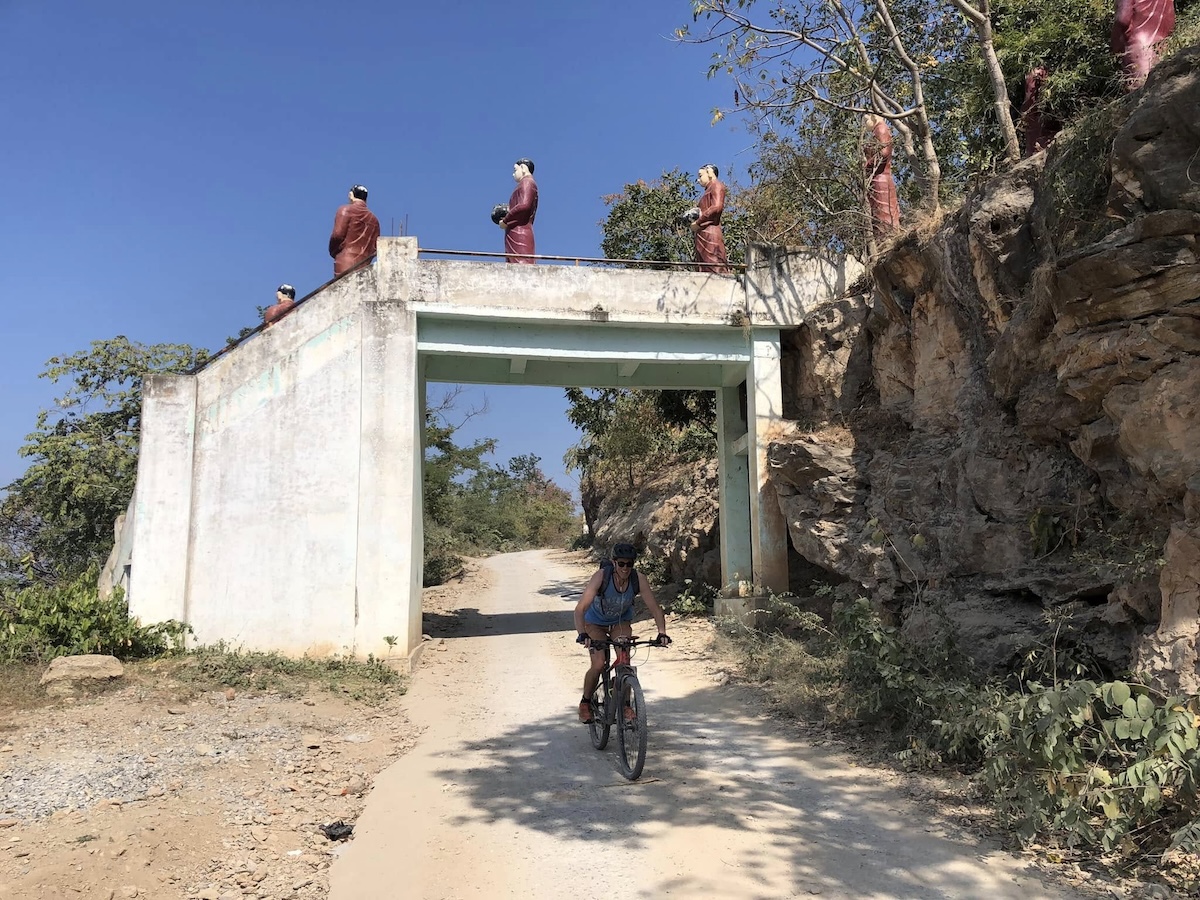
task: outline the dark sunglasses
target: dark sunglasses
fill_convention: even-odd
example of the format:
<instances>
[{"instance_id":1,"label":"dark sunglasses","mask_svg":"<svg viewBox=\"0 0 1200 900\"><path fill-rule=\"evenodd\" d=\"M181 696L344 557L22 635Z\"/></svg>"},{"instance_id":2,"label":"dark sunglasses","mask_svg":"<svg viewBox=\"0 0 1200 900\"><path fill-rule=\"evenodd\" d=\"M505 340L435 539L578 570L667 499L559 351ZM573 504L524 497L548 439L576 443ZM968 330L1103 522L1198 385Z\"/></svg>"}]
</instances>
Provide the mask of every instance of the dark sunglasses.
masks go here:
<instances>
[{"instance_id":1,"label":"dark sunglasses","mask_svg":"<svg viewBox=\"0 0 1200 900\"><path fill-rule=\"evenodd\" d=\"M616 566L622 568L630 568L633 566L633 562L628 560L618 560L614 562Z\"/></svg>"}]
</instances>

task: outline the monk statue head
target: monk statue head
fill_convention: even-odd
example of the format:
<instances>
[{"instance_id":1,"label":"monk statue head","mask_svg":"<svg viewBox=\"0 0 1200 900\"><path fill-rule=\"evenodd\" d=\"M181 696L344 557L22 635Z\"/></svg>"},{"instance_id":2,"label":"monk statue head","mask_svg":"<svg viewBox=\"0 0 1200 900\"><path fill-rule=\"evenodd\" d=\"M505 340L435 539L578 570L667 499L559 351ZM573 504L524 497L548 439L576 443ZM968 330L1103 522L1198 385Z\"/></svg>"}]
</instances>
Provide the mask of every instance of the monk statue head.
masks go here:
<instances>
[{"instance_id":1,"label":"monk statue head","mask_svg":"<svg viewBox=\"0 0 1200 900\"><path fill-rule=\"evenodd\" d=\"M525 177L533 175L534 169L534 164L532 160L528 158L520 158L514 164L513 175L514 181L519 181Z\"/></svg>"},{"instance_id":2,"label":"monk statue head","mask_svg":"<svg viewBox=\"0 0 1200 900\"><path fill-rule=\"evenodd\" d=\"M368 192L364 185L357 184L352 186L349 192L348 197L351 202L358 201L366 202L368 196Z\"/></svg>"},{"instance_id":3,"label":"monk statue head","mask_svg":"<svg viewBox=\"0 0 1200 900\"><path fill-rule=\"evenodd\" d=\"M712 182L718 179L718 167L712 164L705 164L700 167L698 171L698 178L699 182L702 186L707 187Z\"/></svg>"}]
</instances>

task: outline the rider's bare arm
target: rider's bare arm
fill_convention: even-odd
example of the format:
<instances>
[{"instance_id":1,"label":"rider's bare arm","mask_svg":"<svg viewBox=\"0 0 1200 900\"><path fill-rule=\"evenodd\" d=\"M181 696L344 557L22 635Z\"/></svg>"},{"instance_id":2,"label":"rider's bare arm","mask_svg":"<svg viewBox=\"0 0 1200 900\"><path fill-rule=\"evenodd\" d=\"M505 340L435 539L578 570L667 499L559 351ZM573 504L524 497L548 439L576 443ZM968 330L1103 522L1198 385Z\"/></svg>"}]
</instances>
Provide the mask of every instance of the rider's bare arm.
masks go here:
<instances>
[{"instance_id":1,"label":"rider's bare arm","mask_svg":"<svg viewBox=\"0 0 1200 900\"><path fill-rule=\"evenodd\" d=\"M638 576L641 596L655 621L659 634L666 634L665 617L663 611L657 602L651 589L647 578L639 571Z\"/></svg>"},{"instance_id":2,"label":"rider's bare arm","mask_svg":"<svg viewBox=\"0 0 1200 900\"><path fill-rule=\"evenodd\" d=\"M584 633L584 616L588 607L593 601L602 583L603 577L603 571L597 571L591 578L586 586L582 596L574 609L574 621L576 633Z\"/></svg>"}]
</instances>

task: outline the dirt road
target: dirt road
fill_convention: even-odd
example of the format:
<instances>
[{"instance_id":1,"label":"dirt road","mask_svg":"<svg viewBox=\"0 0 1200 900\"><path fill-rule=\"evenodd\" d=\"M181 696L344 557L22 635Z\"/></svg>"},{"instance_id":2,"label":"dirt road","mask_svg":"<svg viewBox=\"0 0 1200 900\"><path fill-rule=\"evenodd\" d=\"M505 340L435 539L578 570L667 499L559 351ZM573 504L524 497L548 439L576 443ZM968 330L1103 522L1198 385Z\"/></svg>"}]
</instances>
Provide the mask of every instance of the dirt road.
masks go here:
<instances>
[{"instance_id":1,"label":"dirt road","mask_svg":"<svg viewBox=\"0 0 1200 900\"><path fill-rule=\"evenodd\" d=\"M844 755L804 743L789 727L764 715L752 688L715 683L701 647L682 645L639 660L650 718L649 756L642 780L629 784L616 772L613 753L592 750L586 729L574 720L586 655L574 642L571 593L580 590L588 573L569 555L538 551L496 557L483 564L484 588L463 599L457 615L426 613L426 630L433 634L404 703L411 720L426 727L415 748L378 777L354 837L331 870L332 900L609 897L758 898L1044 898L1077 896L1045 882L1028 864L944 821Z\"/></svg>"}]
</instances>

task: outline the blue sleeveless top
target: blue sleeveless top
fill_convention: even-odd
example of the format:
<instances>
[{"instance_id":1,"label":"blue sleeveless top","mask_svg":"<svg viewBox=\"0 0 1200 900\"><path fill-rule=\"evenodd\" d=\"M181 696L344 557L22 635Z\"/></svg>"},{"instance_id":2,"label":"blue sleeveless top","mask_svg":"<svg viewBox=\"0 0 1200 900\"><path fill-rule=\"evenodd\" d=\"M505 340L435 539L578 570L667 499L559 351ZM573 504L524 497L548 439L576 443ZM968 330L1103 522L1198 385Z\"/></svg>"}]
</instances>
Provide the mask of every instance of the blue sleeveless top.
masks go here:
<instances>
[{"instance_id":1,"label":"blue sleeveless top","mask_svg":"<svg viewBox=\"0 0 1200 900\"><path fill-rule=\"evenodd\" d=\"M613 625L631 619L635 598L639 592L639 583L636 570L631 568L631 575L624 591L618 590L614 577L604 578L600 589L588 609L585 619L600 625Z\"/></svg>"}]
</instances>

